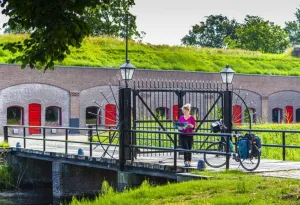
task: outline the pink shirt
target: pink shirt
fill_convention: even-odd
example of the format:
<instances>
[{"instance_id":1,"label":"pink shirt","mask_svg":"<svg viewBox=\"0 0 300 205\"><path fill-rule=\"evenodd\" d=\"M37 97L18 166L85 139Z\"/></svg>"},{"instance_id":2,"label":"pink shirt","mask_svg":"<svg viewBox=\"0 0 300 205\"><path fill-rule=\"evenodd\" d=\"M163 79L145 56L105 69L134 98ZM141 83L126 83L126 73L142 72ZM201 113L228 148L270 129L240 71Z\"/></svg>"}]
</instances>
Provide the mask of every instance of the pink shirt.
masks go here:
<instances>
[{"instance_id":1,"label":"pink shirt","mask_svg":"<svg viewBox=\"0 0 300 205\"><path fill-rule=\"evenodd\" d=\"M188 122L186 123L191 124L195 127L193 128L187 128L183 130L179 131L181 132L188 133L193 133L195 128L196 124L194 116L190 115L190 116L187 120L183 117L185 116L183 115L179 118L178 122Z\"/></svg>"}]
</instances>

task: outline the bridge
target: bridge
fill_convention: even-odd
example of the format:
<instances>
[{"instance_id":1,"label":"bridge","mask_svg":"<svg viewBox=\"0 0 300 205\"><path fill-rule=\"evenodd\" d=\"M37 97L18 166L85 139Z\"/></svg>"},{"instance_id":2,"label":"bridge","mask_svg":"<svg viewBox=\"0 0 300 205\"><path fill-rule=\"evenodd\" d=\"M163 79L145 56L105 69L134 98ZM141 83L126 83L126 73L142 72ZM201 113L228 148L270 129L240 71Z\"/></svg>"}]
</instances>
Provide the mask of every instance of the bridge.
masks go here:
<instances>
[{"instance_id":1,"label":"bridge","mask_svg":"<svg viewBox=\"0 0 300 205\"><path fill-rule=\"evenodd\" d=\"M183 167L183 157L179 154L184 150L174 147L169 148L157 147L151 148L165 152L145 152L150 146L139 146L141 154L136 153L136 156L131 160L127 160L122 169L120 167L119 145L112 146L104 143L100 144L91 140L96 130L95 128L48 127L38 127L20 126L25 130L31 128L38 128L43 130L42 135L26 136L25 132L21 135L6 135L5 139L12 147L5 150L8 163L14 168L15 175L18 177L22 176L20 184L26 184L37 185L41 183L52 184L53 190L53 196L57 198L76 196L85 196L97 194L103 181L106 180L118 190L139 185L146 179L162 183L169 181L176 182L192 179L205 179L209 177L205 176L196 176L190 173L191 170L196 170L198 160L203 159L204 150L193 150L192 168L187 168ZM256 173L266 173L273 171L300 170L300 163L296 162L276 160L271 160L263 159ZM46 135L48 129L59 129L65 131L65 135ZM229 168L233 170L243 170L237 162L229 161ZM81 132L87 134L67 134L70 129L77 129ZM4 129L7 133L19 126L5 126ZM225 170L226 168L213 169L208 167L206 169L215 170ZM271 146L266 144L262 146Z\"/></svg>"},{"instance_id":2,"label":"bridge","mask_svg":"<svg viewBox=\"0 0 300 205\"><path fill-rule=\"evenodd\" d=\"M229 143L228 139L226 152L207 151L205 148L211 143L217 141L222 137L231 138L237 130L233 128L234 117L232 113L232 100L241 102L248 113L248 123L244 131L252 131L249 109L242 98L231 90L224 90L219 83L180 83L168 82L148 83L141 82L133 85L133 89L120 87L116 92L111 87L110 95L105 96L105 102L110 104L115 103L113 115L109 117L108 124L98 124L97 120L101 115L97 113L90 113L96 116L96 123L85 128L80 128L52 126L29 126L7 125L3 127L5 140L12 146L7 153L7 162L14 167L14 174L19 178L18 183L28 184L51 183L53 188L53 196L58 198L76 195L93 195L98 193L104 178L118 190L139 185L145 179L152 180L161 183L168 181L182 181L194 178L208 178L204 176L196 176L189 173L192 169L197 169L197 161L203 159L203 153L226 156L226 167L212 170L227 169L242 169L237 162L230 161ZM173 127L173 120L177 120L181 113L181 108L185 102L190 102L196 106L192 114L196 116L197 127L194 133L194 146L192 150L185 150L180 147L178 138L179 132ZM286 144L288 131L279 131L282 136L282 144L263 144L263 147L282 148L282 160L262 160L257 172L293 169L300 169L300 164L296 162L285 162L286 149L299 149L300 145ZM210 123L216 120L221 117L228 128L227 133L218 134L210 132ZM192 167L188 168L183 167L183 159L182 152L193 152ZM168 110L162 105L173 105L172 120L168 114ZM104 104L95 102L100 110L105 110ZM32 136L28 133L42 133ZM30 132L29 130L38 130L38 132ZM78 134L71 134L75 130ZM274 132L272 129L266 132Z\"/></svg>"}]
</instances>

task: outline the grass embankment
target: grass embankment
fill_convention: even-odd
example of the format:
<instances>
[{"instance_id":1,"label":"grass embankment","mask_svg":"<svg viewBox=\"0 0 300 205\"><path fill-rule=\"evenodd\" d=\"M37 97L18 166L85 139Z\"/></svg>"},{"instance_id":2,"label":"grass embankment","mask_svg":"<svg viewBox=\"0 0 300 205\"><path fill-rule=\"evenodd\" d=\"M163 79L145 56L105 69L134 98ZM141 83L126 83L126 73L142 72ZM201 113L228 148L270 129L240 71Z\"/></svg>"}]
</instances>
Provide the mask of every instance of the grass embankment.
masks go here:
<instances>
[{"instance_id":1,"label":"grass embankment","mask_svg":"<svg viewBox=\"0 0 300 205\"><path fill-rule=\"evenodd\" d=\"M134 65L138 68L162 70L179 70L194 71L219 72L227 63L238 73L277 75L300 75L300 59L291 56L291 49L283 54L263 54L259 52L231 49L226 50L222 49L202 48L177 46L159 45L144 44L131 41L129 43L129 57ZM125 41L107 37L89 37L84 39L82 46L80 49L71 48L72 53L61 63L57 61L56 65L75 66L89 66L113 68L117 68L124 63L125 51ZM22 40L27 36L21 35L0 35L0 43ZM3 51L0 47L0 63L8 63L13 56L7 51Z\"/></svg>"},{"instance_id":2,"label":"grass embankment","mask_svg":"<svg viewBox=\"0 0 300 205\"><path fill-rule=\"evenodd\" d=\"M71 205L95 205L101 204L110 205L114 204L123 205L145 205L149 204L153 205L166 204L282 204L295 204L299 203L300 188L299 190L300 182L299 180L260 177L235 171L230 171L221 173L201 172L199 173L201 174L214 176L214 178L207 180L192 181L175 184L169 184L162 186L153 187L145 182L139 188L121 193L117 193L110 189L98 197L93 201L72 199Z\"/></svg>"}]
</instances>

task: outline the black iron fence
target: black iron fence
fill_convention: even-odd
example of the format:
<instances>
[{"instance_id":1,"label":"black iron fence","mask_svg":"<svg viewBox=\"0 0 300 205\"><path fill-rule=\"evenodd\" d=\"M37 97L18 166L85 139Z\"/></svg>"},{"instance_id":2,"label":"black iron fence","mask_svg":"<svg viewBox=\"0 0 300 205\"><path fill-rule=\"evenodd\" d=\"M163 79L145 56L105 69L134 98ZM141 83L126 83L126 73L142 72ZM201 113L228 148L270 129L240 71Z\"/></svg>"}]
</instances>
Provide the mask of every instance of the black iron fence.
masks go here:
<instances>
[{"instance_id":1,"label":"black iron fence","mask_svg":"<svg viewBox=\"0 0 300 205\"><path fill-rule=\"evenodd\" d=\"M262 138L262 147L268 148L272 148L273 157L272 158L280 159L284 161L287 160L300 160L299 150L300 148L300 130L276 130L256 129L233 129L233 132L236 133L245 132L249 132L253 133ZM292 151L293 151L294 149L294 153L288 153ZM288 159L287 158L287 154L289 154ZM270 136L266 136L267 133ZM278 157L281 156L280 158Z\"/></svg>"},{"instance_id":2,"label":"black iron fence","mask_svg":"<svg viewBox=\"0 0 300 205\"><path fill-rule=\"evenodd\" d=\"M15 146L19 146L25 149L36 149L42 151L50 150L54 152L69 154L70 152L77 153L78 149L82 147L85 152L90 156L93 156L93 153L101 151L101 156L107 154L108 154L108 148L112 147L115 148L113 154L118 155L116 148L120 145L117 143L113 143L109 140L113 138L113 133L119 131L114 129L104 129L98 130L95 128L82 128L66 127L32 126L5 125L3 131L4 129L4 139L7 143L11 139L18 139ZM95 133L98 131L111 133L111 136L107 136L107 140L101 142L101 145L97 139L97 135ZM75 139L73 134L68 133L73 130L80 131L82 135L87 137L82 140L77 140L76 137L80 135L75 135ZM51 135L47 134L47 130L53 130L51 129L63 130L65 135L55 134ZM28 129L33 129L31 128L41 129L41 134L29 135L28 133ZM14 128L24 129L23 130L21 135L11 134ZM34 144L29 147L27 145L27 141L38 141L43 143ZM55 146L47 147L47 142L54 142L59 143ZM69 139L71 135L73 139ZM74 144L78 144L77 148ZM111 156L109 157L116 158Z\"/></svg>"},{"instance_id":3,"label":"black iron fence","mask_svg":"<svg viewBox=\"0 0 300 205\"><path fill-rule=\"evenodd\" d=\"M299 142L300 134L300 130L270 130L236 129L232 130L237 134L218 134L212 133L208 130L194 133L194 142L192 150L186 150L182 149L179 143L178 137L180 133L173 128L166 131L164 130L159 130L161 127L154 127L150 130L140 128L140 129L125 130L125 132L129 132L132 138L136 136L136 143L126 144L125 146L131 149L132 161L139 159L146 155L148 157L167 154L173 157L175 168L177 165L177 161L178 153L189 152L196 154L201 154L205 153L210 154L216 154L230 156L230 152L225 152L219 153L205 150L207 146L216 141L220 140L220 137L233 137L240 133L252 132L259 136L266 135L272 135L272 139L269 141L263 139L270 139L262 136L262 147L263 157L268 148L271 152L276 153L277 159L286 160L294 160L289 156L299 156L299 152L300 146ZM66 154L77 152L78 147L86 146L86 153L91 156L100 151L102 157L104 152L108 153L108 148L114 148L114 155L108 155L109 157L114 156L118 157L119 145L118 141L112 144L112 141L102 142L100 146L99 140L93 141L93 137L98 137L94 134L100 131L94 128L51 127L41 126L10 126L4 126L4 140L7 141L10 139L18 139L21 144L22 148L36 149L42 151L46 151L50 149L53 153L57 151L52 147L48 147L48 142L56 142L64 144L58 152ZM69 130L78 130L86 134L86 140L74 140L74 138L70 138ZM56 138L45 134L47 129L61 129L66 133L60 138ZM37 128L42 130L41 135L28 135L28 128ZM40 147L28 147L27 144L28 140L39 141L41 142ZM22 135L16 135L10 134L13 128L24 129ZM119 132L115 129L101 129L101 131L109 133ZM118 140L118 136L114 137L111 133L111 140ZM232 142L236 145L236 140ZM295 150L292 154L291 150Z\"/></svg>"}]
</instances>

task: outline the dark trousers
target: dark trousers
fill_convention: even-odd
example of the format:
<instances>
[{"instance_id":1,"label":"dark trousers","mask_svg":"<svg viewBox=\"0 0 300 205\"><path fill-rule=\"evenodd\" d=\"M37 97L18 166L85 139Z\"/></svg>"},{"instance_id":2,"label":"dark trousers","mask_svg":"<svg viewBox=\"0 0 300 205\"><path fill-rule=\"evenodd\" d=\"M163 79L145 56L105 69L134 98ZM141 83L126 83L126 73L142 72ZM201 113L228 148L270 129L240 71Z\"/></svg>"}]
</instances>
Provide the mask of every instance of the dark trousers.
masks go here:
<instances>
[{"instance_id":1,"label":"dark trousers","mask_svg":"<svg viewBox=\"0 0 300 205\"><path fill-rule=\"evenodd\" d=\"M186 149L187 149L191 150L193 145L193 136L187 135L179 135L179 139L181 147L181 148ZM184 161L191 161L192 153L188 152L184 152Z\"/></svg>"}]
</instances>

